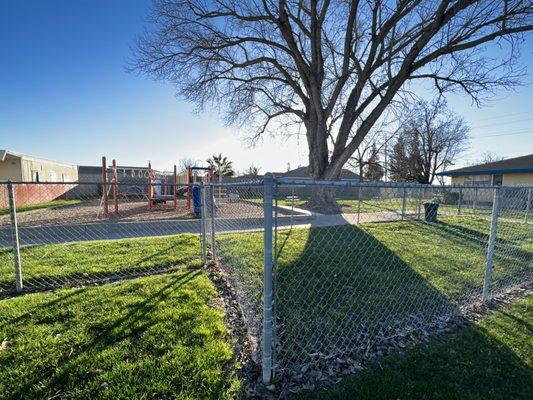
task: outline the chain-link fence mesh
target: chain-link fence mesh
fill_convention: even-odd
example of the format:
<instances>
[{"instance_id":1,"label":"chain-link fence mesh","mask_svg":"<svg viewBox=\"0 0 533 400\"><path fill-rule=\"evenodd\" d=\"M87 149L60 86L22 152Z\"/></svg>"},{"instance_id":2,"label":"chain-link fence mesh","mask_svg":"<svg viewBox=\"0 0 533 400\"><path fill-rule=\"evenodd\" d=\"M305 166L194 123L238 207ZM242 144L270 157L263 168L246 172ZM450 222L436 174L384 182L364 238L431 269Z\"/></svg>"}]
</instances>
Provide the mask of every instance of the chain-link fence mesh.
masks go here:
<instances>
[{"instance_id":1,"label":"chain-link fence mesh","mask_svg":"<svg viewBox=\"0 0 533 400\"><path fill-rule=\"evenodd\" d=\"M533 268L531 268L533 261L533 221L530 215L533 188L519 187L501 187L499 195L499 203L497 233L494 250L494 263L491 282L489 290L492 295L496 295L522 283L533 281Z\"/></svg>"},{"instance_id":2,"label":"chain-link fence mesh","mask_svg":"<svg viewBox=\"0 0 533 400\"><path fill-rule=\"evenodd\" d=\"M154 183L140 182L112 184L90 183L11 183L13 196L15 200L23 284L25 290L39 290L106 282L143 275L173 271L179 265L200 263L199 250L199 216L190 195L190 186L185 183L174 186L161 180ZM0 294L11 294L15 288L11 228L12 217L9 206L8 184L3 182L0 186ZM120 262L121 254L128 253L127 261ZM177 256L171 255L178 247Z\"/></svg>"},{"instance_id":3,"label":"chain-link fence mesh","mask_svg":"<svg viewBox=\"0 0 533 400\"><path fill-rule=\"evenodd\" d=\"M263 186L261 181L257 182L209 185L205 187L206 201L206 236L211 258L216 258L225 273L227 279L234 289L253 345L257 347L260 336L262 323L262 296L263 222L264 218L263 203Z\"/></svg>"},{"instance_id":4,"label":"chain-link fence mesh","mask_svg":"<svg viewBox=\"0 0 533 400\"><path fill-rule=\"evenodd\" d=\"M273 197L265 202L265 184L262 180L224 184L198 184L158 182L103 183L13 183L10 190L15 200L23 290L37 290L105 282L148 274L169 272L180 266L216 260L234 289L259 361L263 327L263 311L270 308L263 301L265 258L265 229L272 234L273 273L272 334L273 367L277 376L293 380L310 370L317 374L330 374L331 360L348 357L354 360L386 353L390 346L403 347L411 335L432 331L435 327L444 326L465 307L482 300L483 294L496 295L514 287L532 283L533 240L532 187L455 187L357 182L321 182L279 179L272 184ZM8 183L1 183L0 191L0 295L12 294L16 290L14 245ZM272 200L272 218L265 218L265 207ZM488 286L486 276L490 264L490 281Z\"/></svg>"},{"instance_id":5,"label":"chain-link fence mesh","mask_svg":"<svg viewBox=\"0 0 533 400\"><path fill-rule=\"evenodd\" d=\"M358 359L387 353L392 341L396 347L404 346L410 335L423 334L444 326L465 307L482 300L491 236L495 195L499 196L497 235L494 239L490 292L494 295L514 287L532 283L532 223L528 215L531 202L530 188L456 187L348 182L323 183L301 180L279 179L273 185L272 226L265 228L263 186L260 182L206 186L206 234L211 256L217 259L236 290L250 332L259 342L262 337L264 270L264 229L273 229L274 286L272 346L276 375L290 381L310 371L320 374L331 372L331 360L346 357ZM316 365L321 365L327 371L315 372ZM225 207L231 210L225 214L220 211Z\"/></svg>"}]
</instances>

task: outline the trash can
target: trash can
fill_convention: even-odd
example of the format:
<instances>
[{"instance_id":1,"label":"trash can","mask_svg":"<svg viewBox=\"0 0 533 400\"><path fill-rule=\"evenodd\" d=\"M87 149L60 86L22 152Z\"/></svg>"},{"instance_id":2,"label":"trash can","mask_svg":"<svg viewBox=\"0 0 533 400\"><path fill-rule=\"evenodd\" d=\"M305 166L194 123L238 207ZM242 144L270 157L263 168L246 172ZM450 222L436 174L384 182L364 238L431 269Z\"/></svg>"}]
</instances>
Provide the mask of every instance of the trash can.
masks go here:
<instances>
[{"instance_id":1,"label":"trash can","mask_svg":"<svg viewBox=\"0 0 533 400\"><path fill-rule=\"evenodd\" d=\"M425 221L428 222L436 222L437 220L439 204L437 203L426 203L424 204L425 210Z\"/></svg>"},{"instance_id":2,"label":"trash can","mask_svg":"<svg viewBox=\"0 0 533 400\"><path fill-rule=\"evenodd\" d=\"M201 213L201 190L200 186L194 186L193 185L192 190L193 210L197 217L200 217Z\"/></svg>"}]
</instances>

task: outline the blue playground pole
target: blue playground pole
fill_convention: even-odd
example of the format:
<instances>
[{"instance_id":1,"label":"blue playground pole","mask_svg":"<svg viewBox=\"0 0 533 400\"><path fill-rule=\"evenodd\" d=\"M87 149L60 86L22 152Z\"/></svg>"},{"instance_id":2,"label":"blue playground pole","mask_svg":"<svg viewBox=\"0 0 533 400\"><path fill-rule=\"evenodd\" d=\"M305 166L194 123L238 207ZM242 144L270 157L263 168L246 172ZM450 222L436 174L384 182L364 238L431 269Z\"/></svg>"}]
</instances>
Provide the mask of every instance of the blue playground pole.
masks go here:
<instances>
[{"instance_id":1,"label":"blue playground pole","mask_svg":"<svg viewBox=\"0 0 533 400\"><path fill-rule=\"evenodd\" d=\"M201 214L201 191L200 186L196 185L192 187L192 193L193 207L194 213L198 216L202 215Z\"/></svg>"}]
</instances>

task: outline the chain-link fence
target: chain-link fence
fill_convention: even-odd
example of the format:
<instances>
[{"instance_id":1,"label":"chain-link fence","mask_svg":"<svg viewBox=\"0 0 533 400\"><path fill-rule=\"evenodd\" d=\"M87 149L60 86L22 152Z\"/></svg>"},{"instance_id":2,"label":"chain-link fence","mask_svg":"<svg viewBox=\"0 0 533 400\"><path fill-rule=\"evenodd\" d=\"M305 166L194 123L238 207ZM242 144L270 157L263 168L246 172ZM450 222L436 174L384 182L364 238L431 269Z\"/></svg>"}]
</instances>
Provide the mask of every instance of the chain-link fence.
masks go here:
<instances>
[{"instance_id":1,"label":"chain-link fence","mask_svg":"<svg viewBox=\"0 0 533 400\"><path fill-rule=\"evenodd\" d=\"M36 290L101 283L143 275L173 271L177 265L200 263L199 241L200 233L199 207L194 207L190 194L195 189L186 183L168 183L161 180L150 184L145 181L115 184L98 182L60 183L0 183L0 296L10 295L17 291Z\"/></svg>"},{"instance_id":2,"label":"chain-link fence","mask_svg":"<svg viewBox=\"0 0 533 400\"><path fill-rule=\"evenodd\" d=\"M147 274L166 273L184 265L199 265L215 260L233 288L266 383L274 377L288 386L307 374L319 381L338 373L338 366L350 359L350 368L356 368L357 361L387 353L392 348L404 347L414 335L425 335L446 324L464 308L520 285L530 285L533 279L533 199L531 187L433 186L346 181L332 182L291 179L275 179L268 173L264 180L223 184L153 183L0 183L0 292L2 296L26 290L40 290L77 285L98 284Z\"/></svg>"},{"instance_id":3,"label":"chain-link fence","mask_svg":"<svg viewBox=\"0 0 533 400\"><path fill-rule=\"evenodd\" d=\"M257 354L261 353L264 379L269 382L274 372L277 378L290 385L311 374L319 381L338 373L337 367L349 358L352 362L385 354L391 348L405 347L413 335L426 335L445 326L465 308L516 286L531 284L533 276L533 227L530 214L532 187L437 186L340 181L336 182L265 178L264 182L206 186L206 243L210 257L217 260L236 289L249 332L257 341ZM220 211L227 202L233 205L231 214L223 216Z\"/></svg>"}]
</instances>

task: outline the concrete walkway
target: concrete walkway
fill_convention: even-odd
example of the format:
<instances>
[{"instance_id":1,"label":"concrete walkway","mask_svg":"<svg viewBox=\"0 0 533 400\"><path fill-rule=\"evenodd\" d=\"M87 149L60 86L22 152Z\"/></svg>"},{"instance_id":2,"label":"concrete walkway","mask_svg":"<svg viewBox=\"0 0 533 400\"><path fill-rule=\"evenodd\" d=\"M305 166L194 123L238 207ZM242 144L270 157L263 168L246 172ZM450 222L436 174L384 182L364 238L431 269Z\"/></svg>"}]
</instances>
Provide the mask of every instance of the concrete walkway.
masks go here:
<instances>
[{"instance_id":1,"label":"concrete walkway","mask_svg":"<svg viewBox=\"0 0 533 400\"><path fill-rule=\"evenodd\" d=\"M74 224L54 225L35 227L19 227L19 240L21 246L107 240L113 240L129 238L163 236L185 233L200 234L200 220L189 220L169 220L134 222L114 222L108 221L89 224ZM355 224L365 222L392 221L399 220L400 216L396 213L390 212L380 212L378 213L361 213L358 219L357 213L352 213L329 215L318 214L298 215L278 215L277 222L277 228L295 227L300 228L336 226ZM215 232L220 233L258 231L263 230L263 218L255 217L248 218L216 218L215 223ZM11 233L9 227L2 227L0 231L0 247L11 247ZM212 229L208 220L208 230Z\"/></svg>"}]
</instances>

